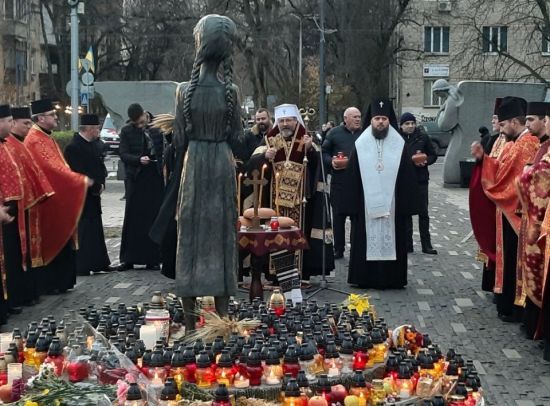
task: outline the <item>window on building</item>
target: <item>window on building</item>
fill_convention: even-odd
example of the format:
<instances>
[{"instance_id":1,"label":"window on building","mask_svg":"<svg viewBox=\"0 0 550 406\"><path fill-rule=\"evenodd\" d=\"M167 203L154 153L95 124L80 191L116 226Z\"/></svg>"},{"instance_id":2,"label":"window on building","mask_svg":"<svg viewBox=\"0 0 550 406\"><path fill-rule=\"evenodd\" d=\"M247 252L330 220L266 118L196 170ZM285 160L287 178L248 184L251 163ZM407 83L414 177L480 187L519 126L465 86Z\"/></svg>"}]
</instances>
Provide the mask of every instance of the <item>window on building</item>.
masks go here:
<instances>
[{"instance_id":1,"label":"window on building","mask_svg":"<svg viewBox=\"0 0 550 406\"><path fill-rule=\"evenodd\" d=\"M429 78L424 80L424 107L438 107L442 105L444 101L441 97L435 96L432 92L432 86L436 80L437 80L442 78Z\"/></svg>"},{"instance_id":2,"label":"window on building","mask_svg":"<svg viewBox=\"0 0 550 406\"><path fill-rule=\"evenodd\" d=\"M424 34L424 51L428 53L449 53L449 47L450 27L425 27Z\"/></svg>"},{"instance_id":3,"label":"window on building","mask_svg":"<svg viewBox=\"0 0 550 406\"><path fill-rule=\"evenodd\" d=\"M15 0L15 11L16 19L25 22L28 20L29 10L29 0Z\"/></svg>"},{"instance_id":4,"label":"window on building","mask_svg":"<svg viewBox=\"0 0 550 406\"><path fill-rule=\"evenodd\" d=\"M14 15L14 1L16 0L5 0L4 5L4 19L13 19Z\"/></svg>"},{"instance_id":5,"label":"window on building","mask_svg":"<svg viewBox=\"0 0 550 406\"><path fill-rule=\"evenodd\" d=\"M542 39L542 53L546 55L550 55L550 34L549 36L545 36L543 32Z\"/></svg>"},{"instance_id":6,"label":"window on building","mask_svg":"<svg viewBox=\"0 0 550 406\"><path fill-rule=\"evenodd\" d=\"M484 26L483 29L483 52L488 53L496 53L500 51L507 51L507 26Z\"/></svg>"}]
</instances>

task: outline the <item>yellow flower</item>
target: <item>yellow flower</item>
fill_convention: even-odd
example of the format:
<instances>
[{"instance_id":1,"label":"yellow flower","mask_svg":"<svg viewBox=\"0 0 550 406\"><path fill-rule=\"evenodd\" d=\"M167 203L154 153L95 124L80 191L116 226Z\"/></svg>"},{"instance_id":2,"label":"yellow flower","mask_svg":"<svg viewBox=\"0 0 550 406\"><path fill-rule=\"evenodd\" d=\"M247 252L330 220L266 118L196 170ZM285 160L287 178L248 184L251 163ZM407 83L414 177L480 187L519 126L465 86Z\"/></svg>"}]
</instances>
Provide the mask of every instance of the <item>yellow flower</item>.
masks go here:
<instances>
[{"instance_id":1,"label":"yellow flower","mask_svg":"<svg viewBox=\"0 0 550 406\"><path fill-rule=\"evenodd\" d=\"M348 305L348 309L351 310L356 309L360 316L366 311L368 312L370 308L369 300L367 295L350 294L347 301Z\"/></svg>"},{"instance_id":2,"label":"yellow flower","mask_svg":"<svg viewBox=\"0 0 550 406\"><path fill-rule=\"evenodd\" d=\"M24 406L38 406L40 405L36 402L32 402L34 401L27 400L24 404Z\"/></svg>"},{"instance_id":3,"label":"yellow flower","mask_svg":"<svg viewBox=\"0 0 550 406\"><path fill-rule=\"evenodd\" d=\"M60 406L61 404L60 400L58 399L57 398L54 402L54 406Z\"/></svg>"},{"instance_id":4,"label":"yellow flower","mask_svg":"<svg viewBox=\"0 0 550 406\"><path fill-rule=\"evenodd\" d=\"M49 393L49 389L44 389L42 392L42 394L47 395Z\"/></svg>"}]
</instances>

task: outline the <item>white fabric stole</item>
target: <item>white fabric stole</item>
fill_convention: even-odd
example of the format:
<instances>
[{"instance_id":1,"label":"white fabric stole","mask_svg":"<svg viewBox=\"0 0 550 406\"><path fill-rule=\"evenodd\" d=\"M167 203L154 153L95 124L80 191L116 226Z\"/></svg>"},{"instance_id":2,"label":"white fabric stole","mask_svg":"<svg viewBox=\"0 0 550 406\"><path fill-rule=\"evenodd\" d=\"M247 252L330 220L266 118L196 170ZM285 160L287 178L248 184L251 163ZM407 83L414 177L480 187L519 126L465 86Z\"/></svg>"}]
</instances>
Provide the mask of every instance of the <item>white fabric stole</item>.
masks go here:
<instances>
[{"instance_id":1,"label":"white fabric stole","mask_svg":"<svg viewBox=\"0 0 550 406\"><path fill-rule=\"evenodd\" d=\"M394 128L390 125L388 133L382 144L382 151L383 169L379 172L377 168L378 156L377 143L370 126L364 131L355 143L357 152L364 194L365 214L367 245L366 249L367 261L387 261L396 260L395 215L395 186L404 144L404 140Z\"/></svg>"}]
</instances>

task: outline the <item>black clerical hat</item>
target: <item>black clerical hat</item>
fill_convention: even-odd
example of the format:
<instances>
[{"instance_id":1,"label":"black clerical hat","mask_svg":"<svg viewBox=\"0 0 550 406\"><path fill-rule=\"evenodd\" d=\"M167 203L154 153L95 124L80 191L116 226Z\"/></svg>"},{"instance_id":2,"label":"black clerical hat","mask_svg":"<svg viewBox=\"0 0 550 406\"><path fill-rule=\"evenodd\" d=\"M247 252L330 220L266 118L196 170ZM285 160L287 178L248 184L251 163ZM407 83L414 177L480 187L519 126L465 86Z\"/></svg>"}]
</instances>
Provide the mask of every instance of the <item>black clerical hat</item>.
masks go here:
<instances>
[{"instance_id":1,"label":"black clerical hat","mask_svg":"<svg viewBox=\"0 0 550 406\"><path fill-rule=\"evenodd\" d=\"M29 107L15 107L11 109L13 119L30 119L31 117L31 112Z\"/></svg>"},{"instance_id":2,"label":"black clerical hat","mask_svg":"<svg viewBox=\"0 0 550 406\"><path fill-rule=\"evenodd\" d=\"M516 97L512 97L508 96L508 97L503 98L502 102L498 110L498 117L499 121L510 120L517 117L525 116L526 113L527 103L523 98Z\"/></svg>"},{"instance_id":3,"label":"black clerical hat","mask_svg":"<svg viewBox=\"0 0 550 406\"><path fill-rule=\"evenodd\" d=\"M547 110L550 103L542 102L530 102L527 104L527 108L526 115L545 116Z\"/></svg>"},{"instance_id":4,"label":"black clerical hat","mask_svg":"<svg viewBox=\"0 0 550 406\"><path fill-rule=\"evenodd\" d=\"M0 118L3 118L11 116L11 110L9 105L7 104L5 105L0 105Z\"/></svg>"},{"instance_id":5,"label":"black clerical hat","mask_svg":"<svg viewBox=\"0 0 550 406\"><path fill-rule=\"evenodd\" d=\"M55 110L53 103L51 99L40 99L42 100L38 100L31 102L31 107L32 113L33 115L45 113Z\"/></svg>"},{"instance_id":6,"label":"black clerical hat","mask_svg":"<svg viewBox=\"0 0 550 406\"><path fill-rule=\"evenodd\" d=\"M392 103L389 99L385 98L374 98L371 102L367 110L363 124L363 128L366 128L371 125L371 121L373 117L380 116L384 116L388 117L391 125L396 129L398 129L398 124L395 112Z\"/></svg>"},{"instance_id":7,"label":"black clerical hat","mask_svg":"<svg viewBox=\"0 0 550 406\"><path fill-rule=\"evenodd\" d=\"M97 115L93 114L85 114L81 116L80 123L83 126L99 126L99 119Z\"/></svg>"},{"instance_id":8,"label":"black clerical hat","mask_svg":"<svg viewBox=\"0 0 550 406\"><path fill-rule=\"evenodd\" d=\"M495 100L494 106L493 115L498 115L498 110L502 102L503 98L497 97Z\"/></svg>"}]
</instances>

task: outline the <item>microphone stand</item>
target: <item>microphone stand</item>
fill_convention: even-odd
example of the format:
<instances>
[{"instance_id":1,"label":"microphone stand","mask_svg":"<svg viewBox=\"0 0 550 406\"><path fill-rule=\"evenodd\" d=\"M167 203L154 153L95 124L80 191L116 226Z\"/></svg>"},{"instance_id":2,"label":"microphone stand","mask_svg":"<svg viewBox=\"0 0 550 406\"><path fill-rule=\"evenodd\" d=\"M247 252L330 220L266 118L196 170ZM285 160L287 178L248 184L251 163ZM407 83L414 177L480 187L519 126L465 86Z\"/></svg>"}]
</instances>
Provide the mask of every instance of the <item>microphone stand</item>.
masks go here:
<instances>
[{"instance_id":1,"label":"microphone stand","mask_svg":"<svg viewBox=\"0 0 550 406\"><path fill-rule=\"evenodd\" d=\"M306 298L308 300L322 291L326 290L346 295L351 293L345 291L329 287L326 275L326 232L327 212L330 208L326 191L327 183L321 147L319 150L319 154L321 169L321 173L323 184L322 216L322 276L320 284L320 287L310 292Z\"/></svg>"}]
</instances>

